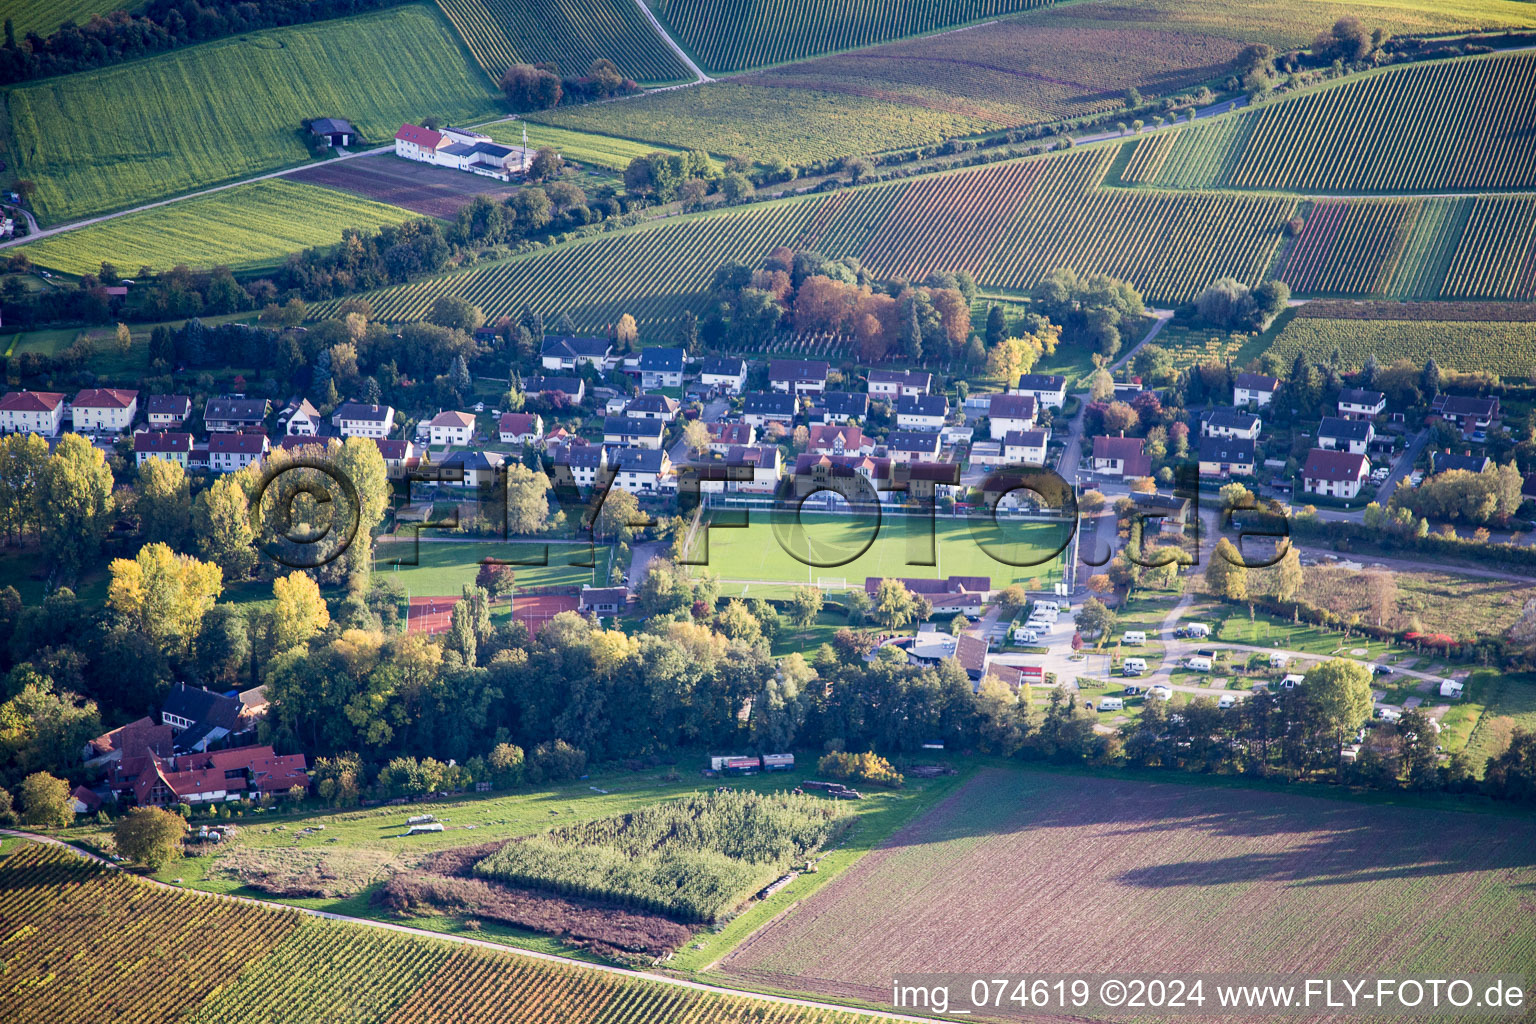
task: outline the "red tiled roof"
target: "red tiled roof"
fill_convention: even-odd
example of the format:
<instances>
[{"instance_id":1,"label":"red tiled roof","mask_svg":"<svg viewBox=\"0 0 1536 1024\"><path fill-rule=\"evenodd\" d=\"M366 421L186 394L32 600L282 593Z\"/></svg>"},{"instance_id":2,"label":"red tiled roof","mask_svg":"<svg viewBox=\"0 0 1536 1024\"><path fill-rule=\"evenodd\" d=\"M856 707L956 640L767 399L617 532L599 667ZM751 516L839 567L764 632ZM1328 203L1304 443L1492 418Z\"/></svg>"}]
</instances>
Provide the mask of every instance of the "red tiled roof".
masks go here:
<instances>
[{"instance_id":1,"label":"red tiled roof","mask_svg":"<svg viewBox=\"0 0 1536 1024\"><path fill-rule=\"evenodd\" d=\"M464 412L454 411L444 411L436 415L429 423L428 427L473 427L475 423L473 415Z\"/></svg>"},{"instance_id":2,"label":"red tiled roof","mask_svg":"<svg viewBox=\"0 0 1536 1024\"><path fill-rule=\"evenodd\" d=\"M125 409L137 401L137 390L113 389L86 389L78 392L73 401L74 407L121 409Z\"/></svg>"},{"instance_id":3,"label":"red tiled roof","mask_svg":"<svg viewBox=\"0 0 1536 1024\"><path fill-rule=\"evenodd\" d=\"M1107 459L1129 461L1142 454L1144 442L1141 438L1101 435L1094 438L1093 459Z\"/></svg>"},{"instance_id":4,"label":"red tiled roof","mask_svg":"<svg viewBox=\"0 0 1536 1024\"><path fill-rule=\"evenodd\" d=\"M1303 471L1303 478L1325 481L1336 481L1359 480L1368 472L1369 463L1365 454L1321 449L1312 449L1309 453Z\"/></svg>"},{"instance_id":5,"label":"red tiled roof","mask_svg":"<svg viewBox=\"0 0 1536 1024\"><path fill-rule=\"evenodd\" d=\"M423 148L434 150L440 145L444 137L441 133L422 127L410 124L404 124L397 132L394 139L415 144Z\"/></svg>"},{"instance_id":6,"label":"red tiled roof","mask_svg":"<svg viewBox=\"0 0 1536 1024\"><path fill-rule=\"evenodd\" d=\"M856 450L865 445L862 431L858 426L822 424L809 427L808 450L833 447L838 437L842 438L845 449Z\"/></svg>"},{"instance_id":7,"label":"red tiled roof","mask_svg":"<svg viewBox=\"0 0 1536 1024\"><path fill-rule=\"evenodd\" d=\"M7 393L0 400L0 411L31 412L50 412L56 409L63 403L65 396L59 393L21 391Z\"/></svg>"},{"instance_id":8,"label":"red tiled roof","mask_svg":"<svg viewBox=\"0 0 1536 1024\"><path fill-rule=\"evenodd\" d=\"M498 425L499 431L521 435L533 431L535 422L538 418L535 414L508 412L501 414Z\"/></svg>"}]
</instances>

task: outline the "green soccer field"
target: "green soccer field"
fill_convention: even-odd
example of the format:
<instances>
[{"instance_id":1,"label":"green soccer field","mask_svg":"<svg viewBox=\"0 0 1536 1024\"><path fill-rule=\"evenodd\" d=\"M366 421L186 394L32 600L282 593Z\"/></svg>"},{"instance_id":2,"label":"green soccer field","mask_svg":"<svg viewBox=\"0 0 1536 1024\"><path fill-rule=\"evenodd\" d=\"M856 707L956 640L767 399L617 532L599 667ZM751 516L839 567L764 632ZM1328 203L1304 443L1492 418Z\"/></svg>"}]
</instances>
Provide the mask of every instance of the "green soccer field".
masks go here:
<instances>
[{"instance_id":1,"label":"green soccer field","mask_svg":"<svg viewBox=\"0 0 1536 1024\"><path fill-rule=\"evenodd\" d=\"M775 598L806 582L835 588L840 581L853 588L862 587L867 577L940 578L955 575L990 577L994 590L1019 581L1032 589L1048 588L1061 578L1063 526L1046 522L994 522L984 518L970 520L884 515L877 524L860 517L828 513L789 514L749 510L745 528L722 525L735 513L715 512L715 527L698 533L690 545L690 558L708 563L694 567L695 571L711 571L723 582L722 592Z\"/></svg>"},{"instance_id":2,"label":"green soccer field","mask_svg":"<svg viewBox=\"0 0 1536 1024\"><path fill-rule=\"evenodd\" d=\"M418 546L407 540L377 544L375 551L375 575L379 580L395 580L414 597L444 597L461 595L463 586L474 583L482 562L488 558L514 562L533 563L542 557L544 545L536 542L464 542L423 539ZM512 564L518 591L525 587L607 585L611 549L601 545L590 551L595 567L578 566L571 563L588 560L589 549L585 545L548 544L547 564Z\"/></svg>"}]
</instances>

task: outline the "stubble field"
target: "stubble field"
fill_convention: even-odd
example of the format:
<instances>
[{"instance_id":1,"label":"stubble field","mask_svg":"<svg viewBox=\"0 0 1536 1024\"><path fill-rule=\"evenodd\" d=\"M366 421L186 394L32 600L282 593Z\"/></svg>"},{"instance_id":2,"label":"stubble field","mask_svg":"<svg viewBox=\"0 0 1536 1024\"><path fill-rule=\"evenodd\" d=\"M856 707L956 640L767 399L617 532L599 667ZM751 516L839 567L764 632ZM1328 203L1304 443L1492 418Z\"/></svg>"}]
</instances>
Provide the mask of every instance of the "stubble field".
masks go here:
<instances>
[{"instance_id":1,"label":"stubble field","mask_svg":"<svg viewBox=\"0 0 1536 1024\"><path fill-rule=\"evenodd\" d=\"M780 988L872 999L887 998L893 973L988 971L1202 973L1517 971L1529 969L1536 952L1536 925L1528 895L1536 881L1536 828L1523 819L1358 804L1254 791L1011 772L986 772L728 957L721 968L731 978Z\"/></svg>"}]
</instances>

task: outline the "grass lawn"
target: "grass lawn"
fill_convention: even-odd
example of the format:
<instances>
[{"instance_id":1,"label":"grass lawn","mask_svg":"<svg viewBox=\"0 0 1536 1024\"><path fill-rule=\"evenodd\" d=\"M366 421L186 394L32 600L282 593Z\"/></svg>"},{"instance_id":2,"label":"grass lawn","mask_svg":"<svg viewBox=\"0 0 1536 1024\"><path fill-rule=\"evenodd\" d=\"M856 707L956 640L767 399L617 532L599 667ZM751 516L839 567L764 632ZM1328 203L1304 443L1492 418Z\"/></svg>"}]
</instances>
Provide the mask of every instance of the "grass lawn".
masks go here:
<instances>
[{"instance_id":1,"label":"grass lawn","mask_svg":"<svg viewBox=\"0 0 1536 1024\"><path fill-rule=\"evenodd\" d=\"M40 219L55 222L121 208L241 178L309 159L299 125L303 118L334 116L350 118L366 140L388 140L402 123L435 114L450 124L489 118L501 109L490 81L474 66L447 21L434 8L416 3L349 18L258 32L193 46L107 68L18 85L7 91L8 130L1 140L11 176L36 180L35 206Z\"/></svg>"},{"instance_id":2,"label":"grass lawn","mask_svg":"<svg viewBox=\"0 0 1536 1024\"><path fill-rule=\"evenodd\" d=\"M1469 677L1462 699L1454 704L1442 722L1441 744L1449 750L1459 749L1447 740L1446 729L1453 740L1465 735L1465 749L1476 773L1481 777L1488 758L1499 755L1507 747L1513 728L1536 730L1536 675L1493 672L1478 672Z\"/></svg>"},{"instance_id":3,"label":"grass lawn","mask_svg":"<svg viewBox=\"0 0 1536 1024\"><path fill-rule=\"evenodd\" d=\"M1015 581L1033 581L1031 589L1042 589L1059 576L1059 556L1045 557L1059 544L1060 528L1054 524L1037 522L1005 522L994 528L989 520L939 519L931 523L919 517L886 517L878 522L832 513L805 513L800 516L751 510L746 528L718 527L698 533L690 553L725 583L747 583L750 595L777 596L805 583L841 578L851 587L861 587L866 577L942 578L949 575L988 576L996 589ZM808 566L805 561L842 564ZM758 587L759 583L784 584L780 587ZM1008 563L1039 562L1031 567Z\"/></svg>"},{"instance_id":4,"label":"grass lawn","mask_svg":"<svg viewBox=\"0 0 1536 1024\"><path fill-rule=\"evenodd\" d=\"M418 217L411 211L314 185L271 178L180 203L118 218L26 245L23 250L38 265L75 275L96 271L104 260L130 273L145 265L161 271L181 263L200 268L223 265L239 270L275 263L290 253L338 242L345 227L371 231Z\"/></svg>"},{"instance_id":5,"label":"grass lawn","mask_svg":"<svg viewBox=\"0 0 1536 1024\"><path fill-rule=\"evenodd\" d=\"M481 563L487 558L535 563L545 558L545 546L539 542L455 541L429 539L428 530L418 546L406 540L375 545L375 575L398 582L412 597L460 595L463 586L474 582ZM547 550L547 564L521 564L513 566L518 587L608 585L609 548L600 545L594 550L583 544L549 544ZM571 564L585 559L592 553L595 569Z\"/></svg>"},{"instance_id":6,"label":"grass lawn","mask_svg":"<svg viewBox=\"0 0 1536 1024\"><path fill-rule=\"evenodd\" d=\"M617 171L623 171L632 159L660 150L666 152L684 152L676 147L566 129L520 120L490 126L483 131L498 142L521 145L525 127L529 145L534 148L553 147L566 160Z\"/></svg>"}]
</instances>

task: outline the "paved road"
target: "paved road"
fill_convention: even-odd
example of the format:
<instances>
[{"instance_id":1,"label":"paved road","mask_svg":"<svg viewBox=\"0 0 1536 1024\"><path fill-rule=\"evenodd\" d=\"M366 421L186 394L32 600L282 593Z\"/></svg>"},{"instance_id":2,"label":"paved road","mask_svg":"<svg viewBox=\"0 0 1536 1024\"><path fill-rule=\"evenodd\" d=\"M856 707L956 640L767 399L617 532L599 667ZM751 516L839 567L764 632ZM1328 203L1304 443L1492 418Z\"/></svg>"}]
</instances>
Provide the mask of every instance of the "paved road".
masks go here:
<instances>
[{"instance_id":1,"label":"paved road","mask_svg":"<svg viewBox=\"0 0 1536 1024\"><path fill-rule=\"evenodd\" d=\"M695 82L677 86L666 87L661 91L714 81L698 67L680 45L673 39L650 9L645 0L635 0L637 6L656 32L675 54L696 76Z\"/></svg>"},{"instance_id":2,"label":"paved road","mask_svg":"<svg viewBox=\"0 0 1536 1024\"><path fill-rule=\"evenodd\" d=\"M1415 462L1429 439L1430 432L1426 427L1412 438L1394 465L1393 471L1377 489L1376 501L1384 506L1400 481L1410 473Z\"/></svg>"},{"instance_id":3,"label":"paved road","mask_svg":"<svg viewBox=\"0 0 1536 1024\"><path fill-rule=\"evenodd\" d=\"M452 935L391 923L245 897L212 892L172 885L152 879L142 879L150 884L198 895L210 899L250 904L273 909L285 909L312 917L342 922L434 940L452 942L505 954L558 964L564 967L596 971L724 996L743 997L784 1006L792 1006L864 1017L910 1021L916 1024L933 1024L931 1019L804 999L767 995L685 980L667 975L587 962L464 936ZM117 869L112 862L51 837L10 829L0 829L1 835L57 846L89 860Z\"/></svg>"},{"instance_id":4,"label":"paved road","mask_svg":"<svg viewBox=\"0 0 1536 1024\"><path fill-rule=\"evenodd\" d=\"M1174 310L1158 309L1151 309L1146 311L1155 318L1155 322L1148 332L1133 346L1122 354L1110 367L1111 372L1117 371L1128 365L1138 351L1145 345L1151 343L1164 327L1174 316Z\"/></svg>"}]
</instances>

